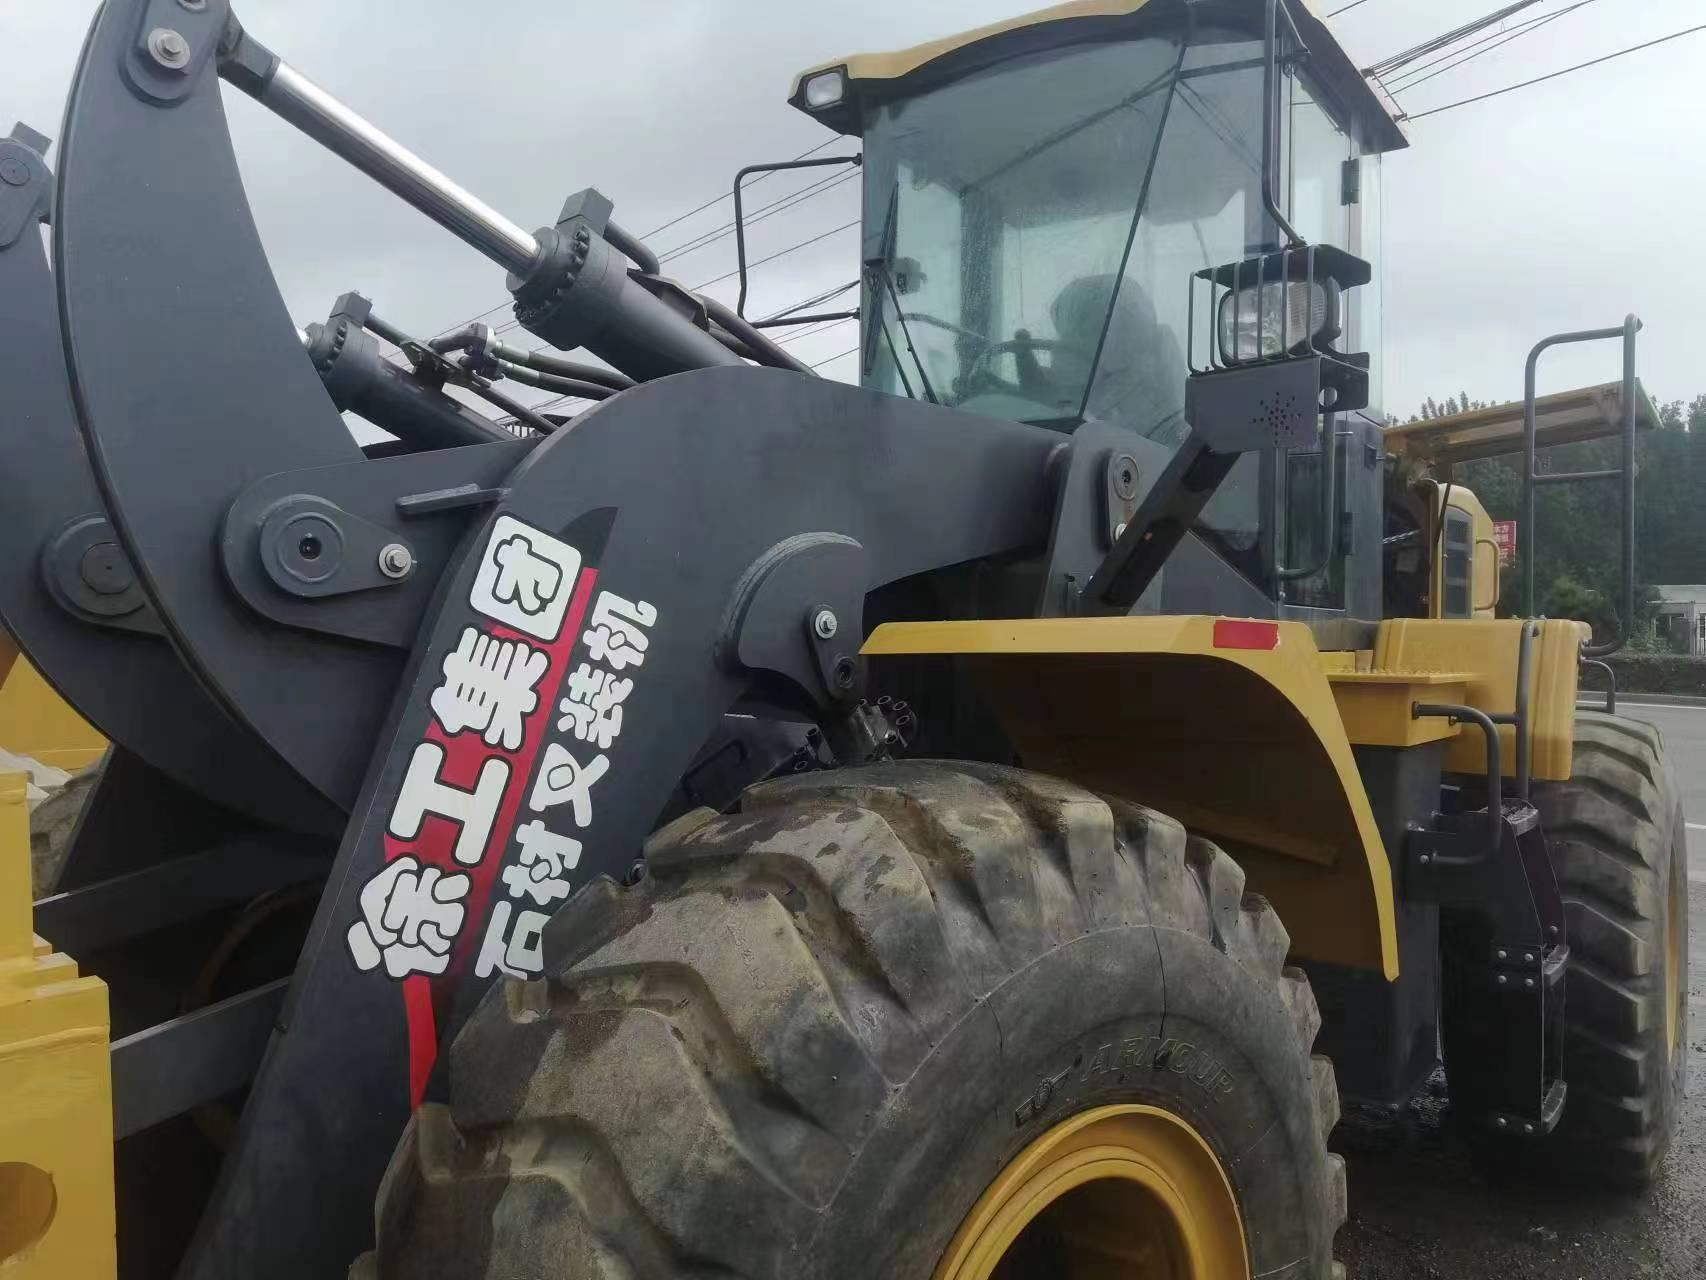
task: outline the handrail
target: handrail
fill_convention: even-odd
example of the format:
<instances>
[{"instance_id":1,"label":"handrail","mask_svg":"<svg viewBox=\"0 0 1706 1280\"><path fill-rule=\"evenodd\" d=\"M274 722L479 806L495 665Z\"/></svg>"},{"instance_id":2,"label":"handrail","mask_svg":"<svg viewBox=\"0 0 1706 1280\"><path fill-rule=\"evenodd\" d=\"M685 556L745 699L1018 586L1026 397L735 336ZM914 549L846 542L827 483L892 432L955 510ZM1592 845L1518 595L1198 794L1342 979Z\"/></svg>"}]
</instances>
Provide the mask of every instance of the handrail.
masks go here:
<instances>
[{"instance_id":1,"label":"handrail","mask_svg":"<svg viewBox=\"0 0 1706 1280\"><path fill-rule=\"evenodd\" d=\"M742 194L743 183L750 175L846 164L857 166L862 162L862 154L851 154L748 165L737 171L733 184L734 227L737 253L737 270L739 285L735 314L743 320L748 288L748 267L746 256Z\"/></svg>"},{"instance_id":2,"label":"handrail","mask_svg":"<svg viewBox=\"0 0 1706 1280\"><path fill-rule=\"evenodd\" d=\"M1495 718L1480 710L1467 705L1412 703L1412 718L1446 718L1450 724L1472 723L1480 728L1484 737L1486 752L1487 803L1489 855L1497 851L1501 843L1503 814L1501 752L1498 724Z\"/></svg>"},{"instance_id":3,"label":"handrail","mask_svg":"<svg viewBox=\"0 0 1706 1280\"><path fill-rule=\"evenodd\" d=\"M1535 491L1538 485L1620 480L1621 583L1619 633L1607 642L1583 647L1582 656L1597 659L1618 651L1626 641L1633 627L1635 574L1634 527L1635 437L1637 421L1635 362L1636 336L1643 326L1639 318L1630 313L1621 326L1557 334L1543 339L1530 350L1525 367L1523 478L1519 548L1523 569L1523 616L1532 617L1535 612ZM1583 472L1538 474L1536 470L1537 431L1536 412L1536 376L1539 357L1552 346L1621 338L1623 343L1621 458L1619 468Z\"/></svg>"}]
</instances>

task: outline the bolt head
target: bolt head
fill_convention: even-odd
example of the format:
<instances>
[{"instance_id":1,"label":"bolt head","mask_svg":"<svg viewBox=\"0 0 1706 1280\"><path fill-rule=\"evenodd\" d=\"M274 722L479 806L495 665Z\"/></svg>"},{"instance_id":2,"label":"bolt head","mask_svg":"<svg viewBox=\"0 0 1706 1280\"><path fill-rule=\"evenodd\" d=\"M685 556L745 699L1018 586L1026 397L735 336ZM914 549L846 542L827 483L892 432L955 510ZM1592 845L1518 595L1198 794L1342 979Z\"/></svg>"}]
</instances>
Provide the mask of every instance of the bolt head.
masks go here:
<instances>
[{"instance_id":1,"label":"bolt head","mask_svg":"<svg viewBox=\"0 0 1706 1280\"><path fill-rule=\"evenodd\" d=\"M0 180L11 186L22 186L27 182L29 175L28 167L20 160L15 157L7 157L0 161Z\"/></svg>"},{"instance_id":2,"label":"bolt head","mask_svg":"<svg viewBox=\"0 0 1706 1280\"><path fill-rule=\"evenodd\" d=\"M1496 983L1501 986L1507 984L1508 980L1507 976L1503 974L1499 974L1496 978Z\"/></svg>"},{"instance_id":3,"label":"bolt head","mask_svg":"<svg viewBox=\"0 0 1706 1280\"><path fill-rule=\"evenodd\" d=\"M830 609L820 609L813 618L812 624L814 635L823 640L832 639L838 632L838 620L835 614Z\"/></svg>"},{"instance_id":4,"label":"bolt head","mask_svg":"<svg viewBox=\"0 0 1706 1280\"><path fill-rule=\"evenodd\" d=\"M1497 1117L1495 1122L1498 1128L1506 1128L1508 1123L1506 1118L1501 1116L1502 1117Z\"/></svg>"},{"instance_id":5,"label":"bolt head","mask_svg":"<svg viewBox=\"0 0 1706 1280\"><path fill-rule=\"evenodd\" d=\"M1526 978L1524 984L1526 988L1532 989L1535 985L1535 981L1531 978Z\"/></svg>"},{"instance_id":6,"label":"bolt head","mask_svg":"<svg viewBox=\"0 0 1706 1280\"><path fill-rule=\"evenodd\" d=\"M413 555L408 547L400 543L392 543L383 547L379 554L378 565L381 572L386 576L393 579L401 579L406 577L412 572L415 563Z\"/></svg>"},{"instance_id":7,"label":"bolt head","mask_svg":"<svg viewBox=\"0 0 1706 1280\"><path fill-rule=\"evenodd\" d=\"M1532 1134L1534 1131L1534 1124L1525 1122L1523 1126L1525 1134Z\"/></svg>"},{"instance_id":8,"label":"bolt head","mask_svg":"<svg viewBox=\"0 0 1706 1280\"><path fill-rule=\"evenodd\" d=\"M119 595L133 587L135 580L128 561L120 547L115 542L103 541L90 546L80 559L78 567L80 580L93 591L102 595Z\"/></svg>"},{"instance_id":9,"label":"bolt head","mask_svg":"<svg viewBox=\"0 0 1706 1280\"><path fill-rule=\"evenodd\" d=\"M1524 959L1525 963L1533 963L1535 958L1532 952L1524 952Z\"/></svg>"},{"instance_id":10,"label":"bolt head","mask_svg":"<svg viewBox=\"0 0 1706 1280\"><path fill-rule=\"evenodd\" d=\"M1135 497L1139 475L1136 460L1132 456L1122 454L1114 461L1113 486L1116 495L1122 499L1129 500Z\"/></svg>"},{"instance_id":11,"label":"bolt head","mask_svg":"<svg viewBox=\"0 0 1706 1280\"><path fill-rule=\"evenodd\" d=\"M172 28L156 28L149 32L145 43L149 54L157 64L169 70L180 71L186 67L190 59L190 45L182 34Z\"/></svg>"},{"instance_id":12,"label":"bolt head","mask_svg":"<svg viewBox=\"0 0 1706 1280\"><path fill-rule=\"evenodd\" d=\"M1496 953L1496 958L1502 961L1507 959L1508 955L1507 951L1503 949L1499 949Z\"/></svg>"}]
</instances>

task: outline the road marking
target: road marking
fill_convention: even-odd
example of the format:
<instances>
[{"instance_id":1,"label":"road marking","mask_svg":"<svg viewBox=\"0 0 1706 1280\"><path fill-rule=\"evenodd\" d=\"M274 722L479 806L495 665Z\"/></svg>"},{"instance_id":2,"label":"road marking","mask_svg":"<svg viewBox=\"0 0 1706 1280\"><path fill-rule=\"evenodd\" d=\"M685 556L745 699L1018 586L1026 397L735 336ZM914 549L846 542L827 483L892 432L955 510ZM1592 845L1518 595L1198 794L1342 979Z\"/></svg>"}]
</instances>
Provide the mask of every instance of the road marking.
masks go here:
<instances>
[{"instance_id":1,"label":"road marking","mask_svg":"<svg viewBox=\"0 0 1706 1280\"><path fill-rule=\"evenodd\" d=\"M1706 705L1692 704L1636 702L1621 699L1619 715L1641 711L1679 711L1706 712ZM1602 700L1578 701L1576 705L1578 710L1602 711L1606 708Z\"/></svg>"}]
</instances>

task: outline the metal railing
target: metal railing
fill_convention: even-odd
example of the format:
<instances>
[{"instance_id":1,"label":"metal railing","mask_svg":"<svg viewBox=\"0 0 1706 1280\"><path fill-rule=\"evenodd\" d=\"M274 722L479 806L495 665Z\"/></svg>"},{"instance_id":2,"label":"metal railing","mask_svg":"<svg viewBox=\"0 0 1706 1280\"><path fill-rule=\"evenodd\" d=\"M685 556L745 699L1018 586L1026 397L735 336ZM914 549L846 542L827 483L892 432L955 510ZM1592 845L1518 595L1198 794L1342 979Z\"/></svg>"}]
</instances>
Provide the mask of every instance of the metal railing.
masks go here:
<instances>
[{"instance_id":1,"label":"metal railing","mask_svg":"<svg viewBox=\"0 0 1706 1280\"><path fill-rule=\"evenodd\" d=\"M1619 633L1601 644L1583 646L1582 657L1589 659L1603 658L1623 647L1633 626L1635 573L1634 524L1635 441L1638 391L1635 373L1636 337L1643 324L1633 313L1618 327L1557 334L1541 340L1528 354L1525 370L1525 385L1520 555L1522 560L1523 616L1535 616L1535 498L1538 485L1618 481L1620 497L1621 573ZM1539 356L1554 346L1619 338L1623 341L1623 368L1621 398L1620 466L1610 469L1542 474L1537 472L1536 374Z\"/></svg>"}]
</instances>

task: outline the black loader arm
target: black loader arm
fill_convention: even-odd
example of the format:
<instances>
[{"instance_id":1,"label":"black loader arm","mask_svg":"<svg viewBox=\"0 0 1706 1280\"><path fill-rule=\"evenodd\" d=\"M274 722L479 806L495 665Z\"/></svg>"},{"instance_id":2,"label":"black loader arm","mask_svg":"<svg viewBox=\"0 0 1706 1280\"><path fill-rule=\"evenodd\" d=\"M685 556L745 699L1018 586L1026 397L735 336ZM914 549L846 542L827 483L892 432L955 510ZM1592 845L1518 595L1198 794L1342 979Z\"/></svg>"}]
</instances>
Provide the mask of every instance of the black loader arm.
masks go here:
<instances>
[{"instance_id":1,"label":"black loader arm","mask_svg":"<svg viewBox=\"0 0 1706 1280\"><path fill-rule=\"evenodd\" d=\"M573 890L627 874L682 772L725 712L758 683L782 676L803 686L820 670L819 698L834 702L838 671L853 670L866 591L928 569L1042 544L1049 514L1044 479L1053 442L1048 436L780 371L724 368L678 375L615 396L536 448L506 481L507 496L478 522L444 575L393 703L292 990L285 1024L257 1081L227 1173L226 1206L210 1212L192 1276L316 1274L365 1245L367 1200L411 1105L427 1094L440 1050L493 978L539 971L542 925ZM327 1134L336 1134L348 1178L338 1205L327 1204L315 1172ZM838 616L834 637L818 640L812 624L825 608ZM419 938L393 927L398 910L419 923ZM230 1209L266 1203L263 1221Z\"/></svg>"},{"instance_id":2,"label":"black loader arm","mask_svg":"<svg viewBox=\"0 0 1706 1280\"><path fill-rule=\"evenodd\" d=\"M370 461L355 446L297 337L253 229L221 107L217 45L227 29L222 1L110 0L96 21L72 93L54 239L63 336L77 414L111 522L163 631L218 706L351 816L282 1012L183 1275L203 1278L339 1276L371 1239L371 1197L412 1107L439 1087L442 1055L462 1020L496 977L539 973L542 923L575 891L596 920L603 885L630 872L680 776L729 708L751 693L833 720L858 703L864 601L870 590L939 567L1044 549L1049 537L1058 436L800 375L717 360L622 390L534 445L474 444ZM371 555L389 539L410 547L412 571L383 582ZM544 327L568 330L572 287L541 317L524 280L520 305ZM148 34L166 25L189 46L163 67ZM644 320L609 341L690 322L631 307ZM669 365L705 344L672 330ZM217 338L218 360L185 334Z\"/></svg>"},{"instance_id":3,"label":"black loader arm","mask_svg":"<svg viewBox=\"0 0 1706 1280\"><path fill-rule=\"evenodd\" d=\"M253 734L237 725L209 698L174 654L115 536L78 432L71 388L66 378L53 276L38 229L52 208L53 178L45 161L47 140L20 126L0 142L0 384L6 389L0 413L0 472L11 478L4 519L0 521L0 618L30 660L63 698L117 746L198 794L233 810L291 830L336 834L344 817Z\"/></svg>"}]
</instances>

